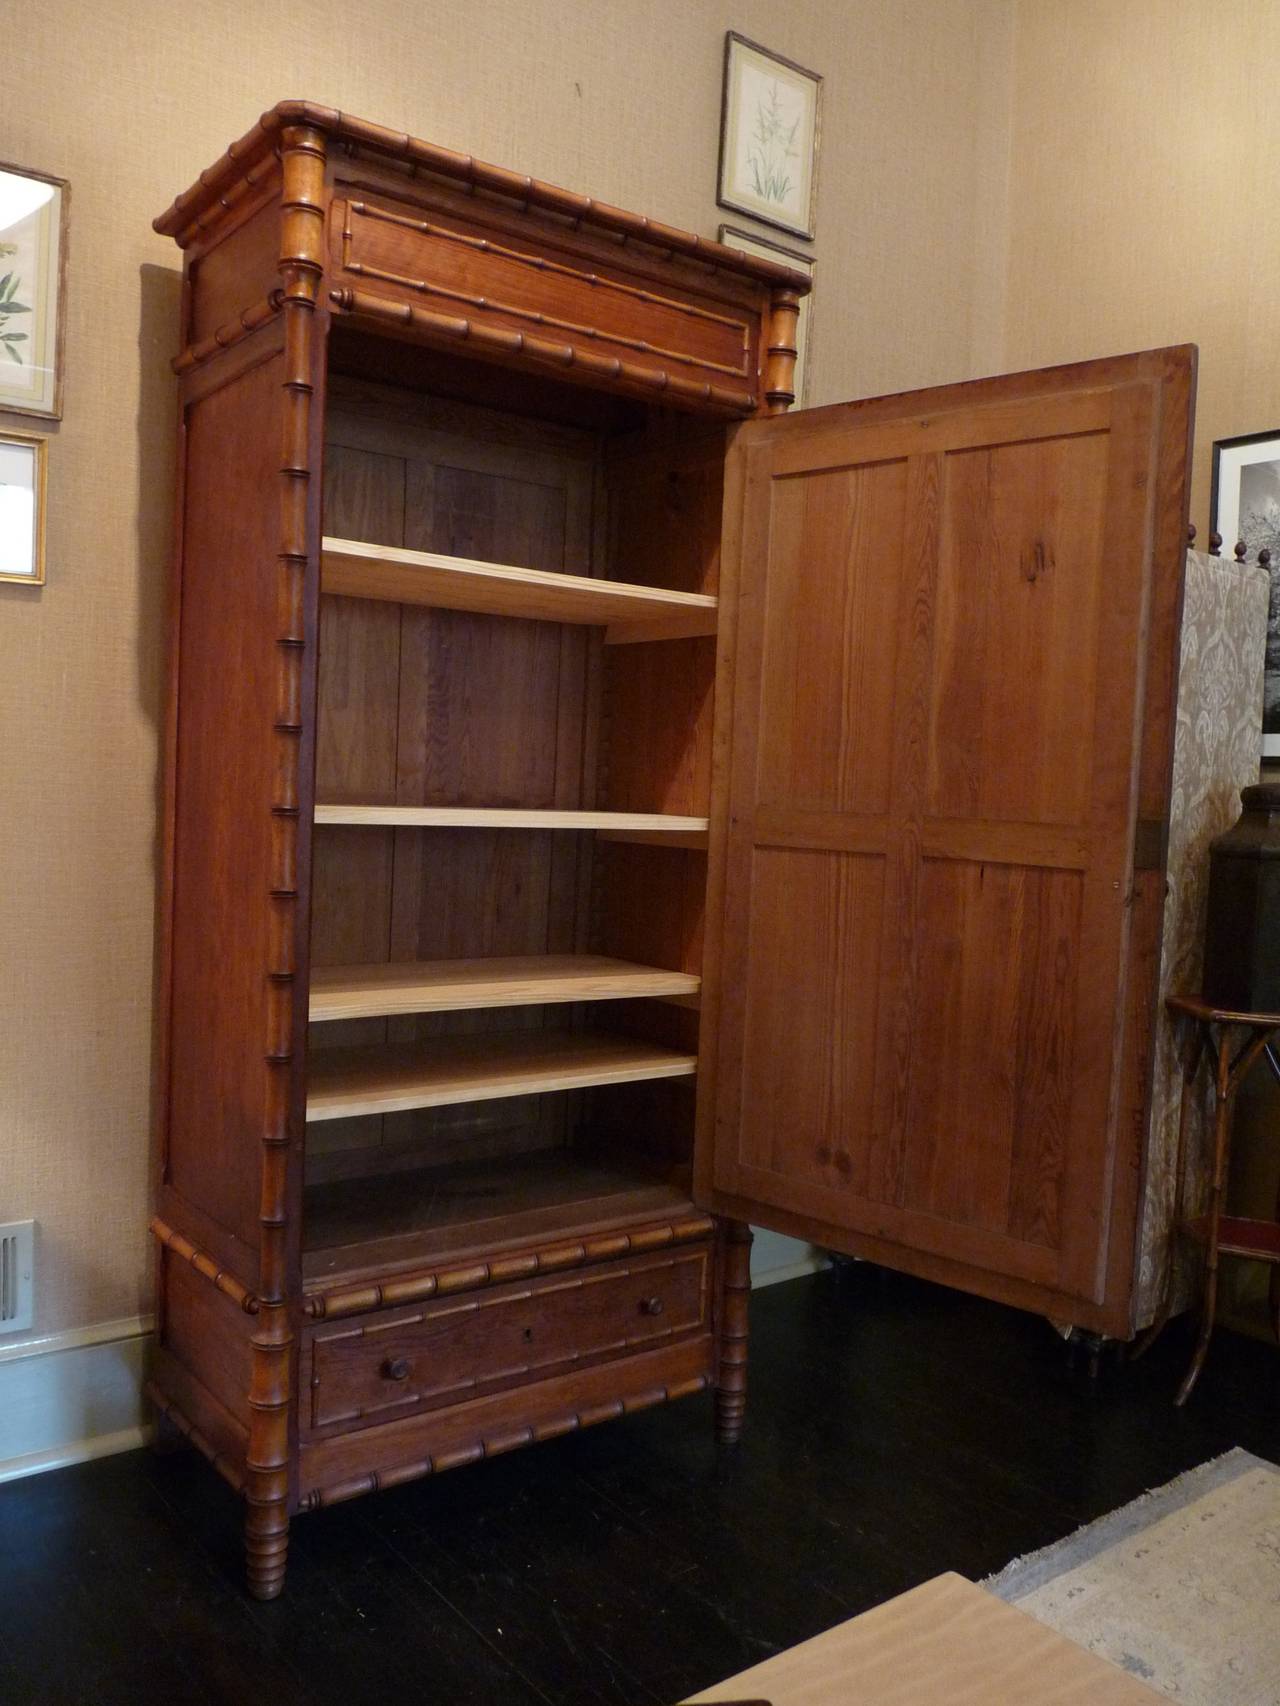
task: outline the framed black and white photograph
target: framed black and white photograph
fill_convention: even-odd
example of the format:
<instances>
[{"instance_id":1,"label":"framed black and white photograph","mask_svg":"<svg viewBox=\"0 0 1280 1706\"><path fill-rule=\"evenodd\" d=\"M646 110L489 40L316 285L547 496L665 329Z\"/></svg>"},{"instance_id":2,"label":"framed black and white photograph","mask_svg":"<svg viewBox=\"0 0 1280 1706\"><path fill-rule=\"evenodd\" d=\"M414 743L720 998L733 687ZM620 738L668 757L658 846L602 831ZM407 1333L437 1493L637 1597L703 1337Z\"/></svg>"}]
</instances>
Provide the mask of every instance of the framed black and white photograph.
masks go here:
<instances>
[{"instance_id":1,"label":"framed black and white photograph","mask_svg":"<svg viewBox=\"0 0 1280 1706\"><path fill-rule=\"evenodd\" d=\"M44 541L46 441L38 436L0 431L0 581L40 586L45 581Z\"/></svg>"},{"instance_id":2,"label":"framed black and white photograph","mask_svg":"<svg viewBox=\"0 0 1280 1706\"><path fill-rule=\"evenodd\" d=\"M756 257L779 262L813 278L814 258L752 232L723 224L719 227L718 240L725 246ZM799 409L805 406L808 375L808 352L812 313L813 291L801 298L796 329L797 354L794 383L794 408Z\"/></svg>"},{"instance_id":3,"label":"framed black and white photograph","mask_svg":"<svg viewBox=\"0 0 1280 1706\"><path fill-rule=\"evenodd\" d=\"M721 205L807 239L814 235L822 81L821 76L731 31L726 34L717 203Z\"/></svg>"},{"instance_id":4,"label":"framed black and white photograph","mask_svg":"<svg viewBox=\"0 0 1280 1706\"><path fill-rule=\"evenodd\" d=\"M1239 540L1245 543L1249 560L1255 559L1264 548L1271 552L1271 592L1267 631L1263 723L1263 758L1280 761L1280 428L1214 442L1211 493L1211 528L1222 537L1224 551L1229 554Z\"/></svg>"}]
</instances>

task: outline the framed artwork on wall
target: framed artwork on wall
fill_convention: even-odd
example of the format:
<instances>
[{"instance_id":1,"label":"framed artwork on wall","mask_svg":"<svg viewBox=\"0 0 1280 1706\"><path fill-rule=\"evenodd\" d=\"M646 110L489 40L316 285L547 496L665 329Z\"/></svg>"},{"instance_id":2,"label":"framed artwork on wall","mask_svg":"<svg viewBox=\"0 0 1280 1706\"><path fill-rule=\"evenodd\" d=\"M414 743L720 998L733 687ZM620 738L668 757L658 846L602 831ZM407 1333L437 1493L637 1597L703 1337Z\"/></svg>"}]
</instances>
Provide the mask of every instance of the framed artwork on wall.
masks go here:
<instances>
[{"instance_id":1,"label":"framed artwork on wall","mask_svg":"<svg viewBox=\"0 0 1280 1706\"><path fill-rule=\"evenodd\" d=\"M822 77L733 32L726 33L719 166L718 204L809 239L814 235Z\"/></svg>"},{"instance_id":2,"label":"framed artwork on wall","mask_svg":"<svg viewBox=\"0 0 1280 1706\"><path fill-rule=\"evenodd\" d=\"M0 581L42 586L45 576L45 496L47 441L35 435L0 431Z\"/></svg>"},{"instance_id":3,"label":"framed artwork on wall","mask_svg":"<svg viewBox=\"0 0 1280 1706\"><path fill-rule=\"evenodd\" d=\"M1269 431L1220 440L1213 445L1211 497L1211 529L1221 535L1228 553L1236 542L1243 539L1250 559L1266 548L1271 552L1271 594L1267 628L1263 720L1263 758L1280 761L1280 428Z\"/></svg>"},{"instance_id":4,"label":"framed artwork on wall","mask_svg":"<svg viewBox=\"0 0 1280 1706\"><path fill-rule=\"evenodd\" d=\"M723 224L719 227L718 240L725 246L766 259L781 262L813 278L815 259L751 232ZM813 291L801 298L796 332L797 354L795 374L795 409L805 406L808 376L808 348L812 311Z\"/></svg>"},{"instance_id":5,"label":"framed artwork on wall","mask_svg":"<svg viewBox=\"0 0 1280 1706\"><path fill-rule=\"evenodd\" d=\"M0 410L60 419L61 413L63 303L69 197L66 181L0 163Z\"/></svg>"}]
</instances>

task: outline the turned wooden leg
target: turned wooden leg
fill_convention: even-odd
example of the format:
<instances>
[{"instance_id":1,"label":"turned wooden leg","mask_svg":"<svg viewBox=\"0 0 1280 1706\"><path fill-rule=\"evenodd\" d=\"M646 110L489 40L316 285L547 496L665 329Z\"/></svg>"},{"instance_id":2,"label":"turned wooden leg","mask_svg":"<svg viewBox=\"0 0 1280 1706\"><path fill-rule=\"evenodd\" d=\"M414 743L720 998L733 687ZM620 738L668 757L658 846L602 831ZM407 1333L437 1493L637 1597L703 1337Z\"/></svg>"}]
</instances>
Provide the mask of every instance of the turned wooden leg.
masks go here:
<instances>
[{"instance_id":1,"label":"turned wooden leg","mask_svg":"<svg viewBox=\"0 0 1280 1706\"><path fill-rule=\"evenodd\" d=\"M290 1380L292 1339L284 1306L279 1303L262 1304L257 1329L251 1340L250 1426L244 1492L248 1508L244 1527L248 1586L253 1597L266 1601L279 1596L284 1586L289 1524L288 1495Z\"/></svg>"},{"instance_id":2,"label":"turned wooden leg","mask_svg":"<svg viewBox=\"0 0 1280 1706\"><path fill-rule=\"evenodd\" d=\"M751 1228L741 1222L727 1222L723 1236L721 1267L719 1349L715 1395L715 1427L718 1444L734 1445L741 1437L746 1401L749 1319Z\"/></svg>"},{"instance_id":3,"label":"turned wooden leg","mask_svg":"<svg viewBox=\"0 0 1280 1706\"><path fill-rule=\"evenodd\" d=\"M253 1597L260 1600L270 1600L279 1596L284 1587L287 1553L289 1522L286 1504L282 1501L274 1501L268 1504L256 1504L251 1501L248 1505L244 1531L247 1583Z\"/></svg>"},{"instance_id":4,"label":"turned wooden leg","mask_svg":"<svg viewBox=\"0 0 1280 1706\"><path fill-rule=\"evenodd\" d=\"M1214 1327L1219 1267L1219 1228L1228 1169L1235 1084L1232 1077L1227 1035L1225 1031L1220 1043L1215 1084L1214 1159L1209 1198L1203 1297L1197 1341L1190 1366L1175 1399L1178 1408L1186 1402L1203 1369Z\"/></svg>"}]
</instances>

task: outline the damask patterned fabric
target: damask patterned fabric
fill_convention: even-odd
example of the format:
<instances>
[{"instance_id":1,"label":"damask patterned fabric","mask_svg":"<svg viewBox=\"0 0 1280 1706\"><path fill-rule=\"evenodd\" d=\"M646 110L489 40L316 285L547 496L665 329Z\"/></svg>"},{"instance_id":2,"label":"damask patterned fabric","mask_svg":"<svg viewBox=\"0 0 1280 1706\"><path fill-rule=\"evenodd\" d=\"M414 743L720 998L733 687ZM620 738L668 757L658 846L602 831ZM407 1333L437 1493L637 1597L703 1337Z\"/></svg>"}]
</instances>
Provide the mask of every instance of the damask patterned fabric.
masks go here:
<instances>
[{"instance_id":1,"label":"damask patterned fabric","mask_svg":"<svg viewBox=\"0 0 1280 1706\"><path fill-rule=\"evenodd\" d=\"M1174 1031L1163 1004L1166 995L1199 987L1207 888L1209 843L1239 817L1241 788L1259 780L1264 656L1270 584L1266 569L1188 551L1168 857L1169 892L1165 911L1161 963L1161 1003L1156 1037L1148 1168L1142 1207L1138 1281L1139 1325L1146 1325L1155 1314L1166 1286L1175 1186L1180 1075ZM1186 1197L1188 1211L1202 1205L1208 1173L1208 1125L1203 1076L1189 1120ZM1185 1308L1193 1299L1194 1277L1181 1270L1174 1278L1173 1308Z\"/></svg>"}]
</instances>

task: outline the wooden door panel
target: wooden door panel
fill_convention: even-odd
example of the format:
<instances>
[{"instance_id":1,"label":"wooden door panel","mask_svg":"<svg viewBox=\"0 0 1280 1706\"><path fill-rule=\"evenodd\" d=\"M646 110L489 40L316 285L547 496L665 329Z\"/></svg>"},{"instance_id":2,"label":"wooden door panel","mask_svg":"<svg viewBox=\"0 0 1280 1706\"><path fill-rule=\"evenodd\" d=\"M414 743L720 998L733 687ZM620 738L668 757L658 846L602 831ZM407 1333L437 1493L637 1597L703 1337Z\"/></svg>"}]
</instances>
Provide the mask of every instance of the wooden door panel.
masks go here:
<instances>
[{"instance_id":1,"label":"wooden door panel","mask_svg":"<svg viewBox=\"0 0 1280 1706\"><path fill-rule=\"evenodd\" d=\"M897 459L778 481L773 507L776 571L770 576L761 705L758 795L760 802L818 811L882 813L887 809L890 778L888 733L893 715L894 653L881 640L895 631L902 584L900 550L906 494L906 461ZM832 554L842 570L831 573Z\"/></svg>"},{"instance_id":2,"label":"wooden door panel","mask_svg":"<svg viewBox=\"0 0 1280 1706\"><path fill-rule=\"evenodd\" d=\"M750 1165L842 1186L867 1152L875 1074L875 1010L868 996L875 990L879 924L883 904L884 860L870 856L762 848L754 854L755 940L746 995L745 1052L741 1122L743 1160ZM803 1145L787 1139L797 1120L804 1135Z\"/></svg>"},{"instance_id":3,"label":"wooden door panel","mask_svg":"<svg viewBox=\"0 0 1280 1706\"><path fill-rule=\"evenodd\" d=\"M738 1165L730 1177L730 1188L720 1187L708 1200L725 1210L750 1217L752 1223L816 1241L824 1248L860 1253L864 1240L876 1241L877 1259L912 1270L912 1261L894 1262L879 1253L882 1248L895 1247L972 1271L971 1290L986 1291L977 1278L988 1273L1052 1291L1061 1298L1072 1294L1056 1290L1060 1265L1056 1252L1008 1234L994 1233L958 1220L867 1200L848 1187L835 1192L830 1183L748 1165ZM833 1199L838 1207L839 1219L832 1216Z\"/></svg>"},{"instance_id":4,"label":"wooden door panel","mask_svg":"<svg viewBox=\"0 0 1280 1706\"><path fill-rule=\"evenodd\" d=\"M929 1045L921 1049L911 1083L903 1197L905 1206L1057 1248L1060 1219L1057 1192L1066 1122L1072 1110L1074 1011L1079 989L1078 949L1081 889L1080 874L925 858L920 869L918 1024ZM1092 1116L1105 1120L1105 1105Z\"/></svg>"},{"instance_id":5,"label":"wooden door panel","mask_svg":"<svg viewBox=\"0 0 1280 1706\"><path fill-rule=\"evenodd\" d=\"M862 1238L943 1259L979 1290L1105 1302L1109 1239L1133 1235L1110 1212L1130 1133L1119 1118L1127 976L1139 754L1151 718L1148 679L1167 686L1182 555L1165 511L1185 501L1185 466L1169 450L1186 433L1191 351L1170 351L823 410L742 428L730 460L723 589L724 625L712 839L713 895L699 1110L698 1190L707 1205L856 1250ZM1151 632L1150 610L1164 611L1167 628Z\"/></svg>"},{"instance_id":6,"label":"wooden door panel","mask_svg":"<svg viewBox=\"0 0 1280 1706\"><path fill-rule=\"evenodd\" d=\"M942 550L938 569L926 809L933 816L1077 824L1088 812L1099 604L1104 590L1097 571L1101 559L1109 434L1098 432L957 451L944 459Z\"/></svg>"}]
</instances>

